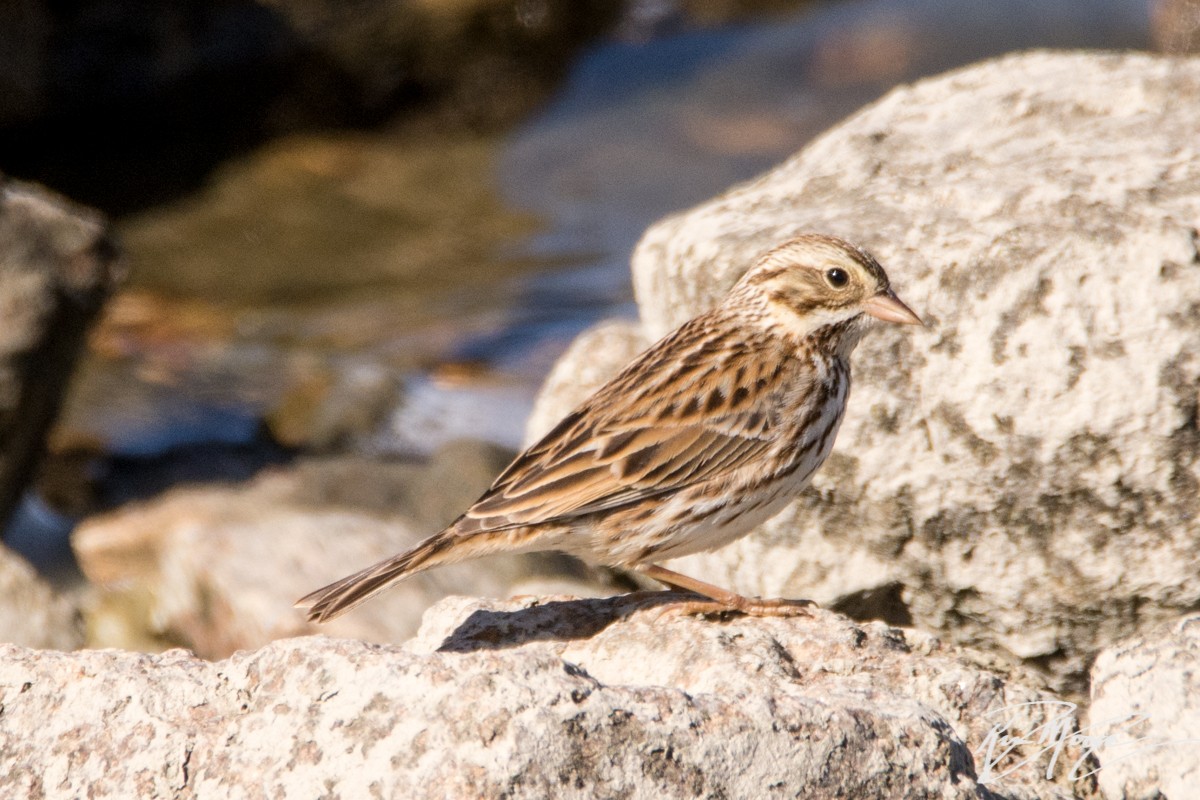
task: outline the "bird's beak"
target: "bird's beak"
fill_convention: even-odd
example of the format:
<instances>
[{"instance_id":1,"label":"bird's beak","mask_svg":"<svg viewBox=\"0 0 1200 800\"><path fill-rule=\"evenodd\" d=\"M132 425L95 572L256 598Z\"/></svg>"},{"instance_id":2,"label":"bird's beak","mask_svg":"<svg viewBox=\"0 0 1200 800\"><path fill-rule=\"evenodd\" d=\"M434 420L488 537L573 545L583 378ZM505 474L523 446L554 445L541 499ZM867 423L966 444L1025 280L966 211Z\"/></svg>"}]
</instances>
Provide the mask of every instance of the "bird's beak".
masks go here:
<instances>
[{"instance_id":1,"label":"bird's beak","mask_svg":"<svg viewBox=\"0 0 1200 800\"><path fill-rule=\"evenodd\" d=\"M905 324L924 325L923 321L904 303L898 298L892 290L888 289L887 291L873 296L864 303L864 309L867 314L883 321Z\"/></svg>"}]
</instances>

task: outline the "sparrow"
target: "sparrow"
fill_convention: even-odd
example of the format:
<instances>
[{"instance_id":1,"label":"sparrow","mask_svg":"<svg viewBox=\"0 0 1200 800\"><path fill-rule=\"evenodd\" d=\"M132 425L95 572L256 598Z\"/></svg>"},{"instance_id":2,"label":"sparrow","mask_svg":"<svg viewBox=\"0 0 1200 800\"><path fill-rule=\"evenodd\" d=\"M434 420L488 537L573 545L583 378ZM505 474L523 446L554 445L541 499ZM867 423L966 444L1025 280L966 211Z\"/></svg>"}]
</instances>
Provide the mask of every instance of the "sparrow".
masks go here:
<instances>
[{"instance_id":1,"label":"sparrow","mask_svg":"<svg viewBox=\"0 0 1200 800\"><path fill-rule=\"evenodd\" d=\"M749 598L668 569L659 562L725 546L778 513L802 490L829 455L844 414L851 385L850 355L866 331L880 322L923 325L918 316L897 297L882 266L867 252L839 238L809 233L761 255L718 306L687 321L644 352L509 464L487 491L452 524L408 550L315 591L298 601L313 621L324 622L341 615L395 583L425 569L501 552L564 551L593 564L632 570L664 584L706 598L684 602L689 611L791 616L804 613L809 601Z\"/></svg>"}]
</instances>

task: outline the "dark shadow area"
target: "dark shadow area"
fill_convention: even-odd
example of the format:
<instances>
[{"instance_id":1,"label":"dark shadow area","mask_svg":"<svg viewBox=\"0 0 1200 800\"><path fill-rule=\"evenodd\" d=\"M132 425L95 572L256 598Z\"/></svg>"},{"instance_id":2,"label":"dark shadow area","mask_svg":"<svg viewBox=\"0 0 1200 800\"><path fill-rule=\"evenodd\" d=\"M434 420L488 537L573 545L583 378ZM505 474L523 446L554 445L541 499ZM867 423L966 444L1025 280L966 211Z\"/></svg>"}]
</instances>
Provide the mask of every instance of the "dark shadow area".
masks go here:
<instances>
[{"instance_id":1,"label":"dark shadow area","mask_svg":"<svg viewBox=\"0 0 1200 800\"><path fill-rule=\"evenodd\" d=\"M671 590L659 591L639 591L607 598L552 601L514 611L475 611L443 642L437 651L459 653L507 649L538 641L570 641L590 638L616 622L624 620L638 612L656 608L664 609L673 604L697 600L699 595Z\"/></svg>"},{"instance_id":2,"label":"dark shadow area","mask_svg":"<svg viewBox=\"0 0 1200 800\"><path fill-rule=\"evenodd\" d=\"M192 189L220 160L259 144L267 133L265 112L283 90L288 63L296 57L283 22L271 10L251 1L164 3L95 1L26 4L26 15L17 15L3 39L25 38L30 45L10 63L18 89L0 109L0 170L46 185L113 215L151 206Z\"/></svg>"},{"instance_id":3,"label":"dark shadow area","mask_svg":"<svg viewBox=\"0 0 1200 800\"><path fill-rule=\"evenodd\" d=\"M913 625L913 618L907 605L902 598L903 584L897 582L845 595L832 604L830 609L858 621L880 620L890 625L907 627Z\"/></svg>"},{"instance_id":4,"label":"dark shadow area","mask_svg":"<svg viewBox=\"0 0 1200 800\"><path fill-rule=\"evenodd\" d=\"M0 11L0 171L44 184L115 217L154 206L193 191L220 163L286 133L335 128L367 128L420 114L439 127L497 128L526 116L557 84L580 48L613 27L622 4L604 0L479 4L448 13L411 3L343 3L319 0L293 0L272 5L248 0L192 0L167 4L138 0L33 1Z\"/></svg>"}]
</instances>

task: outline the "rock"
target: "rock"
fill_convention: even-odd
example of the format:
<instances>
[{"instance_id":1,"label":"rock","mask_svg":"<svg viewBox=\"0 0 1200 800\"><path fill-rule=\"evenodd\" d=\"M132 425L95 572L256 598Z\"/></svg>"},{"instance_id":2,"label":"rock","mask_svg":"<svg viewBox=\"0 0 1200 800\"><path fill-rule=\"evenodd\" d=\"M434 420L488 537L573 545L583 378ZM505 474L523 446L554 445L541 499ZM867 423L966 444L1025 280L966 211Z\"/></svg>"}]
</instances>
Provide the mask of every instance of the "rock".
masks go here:
<instances>
[{"instance_id":1,"label":"rock","mask_svg":"<svg viewBox=\"0 0 1200 800\"><path fill-rule=\"evenodd\" d=\"M31 648L70 650L81 646L83 639L78 608L70 599L56 592L40 578L32 567L12 551L0 545L0 642Z\"/></svg>"},{"instance_id":2,"label":"rock","mask_svg":"<svg viewBox=\"0 0 1200 800\"><path fill-rule=\"evenodd\" d=\"M355 364L348 367L333 368L314 354L308 358L293 357L295 376L293 384L275 407L268 412L265 421L274 439L288 446L309 448L318 452L339 452L347 449L347 443L374 433L396 404L399 392L398 381L392 372L375 363Z\"/></svg>"},{"instance_id":3,"label":"rock","mask_svg":"<svg viewBox=\"0 0 1200 800\"><path fill-rule=\"evenodd\" d=\"M513 458L514 452L484 441L468 439L457 439L444 444L415 472L411 495L403 507L406 514L412 516L423 527L431 531L440 529L451 523L487 489Z\"/></svg>"},{"instance_id":4,"label":"rock","mask_svg":"<svg viewBox=\"0 0 1200 800\"><path fill-rule=\"evenodd\" d=\"M472 466L471 457L485 458L466 444L455 444L426 468L358 459L325 459L302 462L295 468L274 470L240 487L175 488L157 499L85 520L74 533L72 543L82 570L97 587L97 596L87 611L90 645L156 650L180 643L208 658L221 658L238 649L251 649L277 638L315 632L379 642L399 642L415 633L425 607L449 593L468 591L491 597L540 590L539 578L562 578L571 591L593 594L607 591L571 560L548 554L502 556L439 569L413 577L352 613L319 627L307 622L293 602L314 589L411 546L440 527L455 514L437 498L476 497L495 472ZM455 457L460 471L446 478L445 458ZM430 487L435 475L443 475L441 486Z\"/></svg>"},{"instance_id":5,"label":"rock","mask_svg":"<svg viewBox=\"0 0 1200 800\"><path fill-rule=\"evenodd\" d=\"M844 236L877 254L906 301L931 323L931 331L883 330L868 336L854 358L856 384L834 454L799 501L753 535L717 552L683 559L671 567L749 594L797 596L938 631L957 642L998 648L1047 671L1059 688L1082 694L1089 660L1103 647L1200 603L1200 435L1196 418L1200 377L1200 162L1195 147L1200 101L1200 61L1131 54L1029 52L994 60L901 88L856 114L766 176L650 228L633 256L633 274L645 337L650 341L715 302L760 251L810 229ZM600 348L577 347L555 377L575 397L591 389ZM539 405L560 407L549 395Z\"/></svg>"},{"instance_id":6,"label":"rock","mask_svg":"<svg viewBox=\"0 0 1200 800\"><path fill-rule=\"evenodd\" d=\"M32 184L0 178L0 301L4 322L0 330L0 532L10 519L43 450L46 432L58 413L64 391L84 343L87 330L120 276L119 260L108 224L98 215Z\"/></svg>"},{"instance_id":7,"label":"rock","mask_svg":"<svg viewBox=\"0 0 1200 800\"><path fill-rule=\"evenodd\" d=\"M1068 798L1078 796L1061 777L1052 782L1033 764L983 786L977 781L979 748L997 709L1045 698L1020 679L981 668L965 653L876 623L860 626L821 610L808 620L734 619L723 622L662 614L656 598L638 596L599 601L560 600L541 604L493 603L454 597L429 612L419 638L403 649L321 637L284 640L211 664L177 651L155 656L109 651L40 654L12 646L0 647L0 789L3 796L240 798L260 796L265 785L287 796L308 795L318 786L330 797L657 797ZM1041 723L1036 705L1032 714L1013 711L1013 733Z\"/></svg>"},{"instance_id":8,"label":"rock","mask_svg":"<svg viewBox=\"0 0 1200 800\"><path fill-rule=\"evenodd\" d=\"M1085 732L1098 744L1099 784L1105 798L1125 800L1190 797L1200 778L1200 701L1195 692L1196 675L1200 673L1200 617L1193 614L1148 635L1135 638L1101 651L1092 668L1091 703Z\"/></svg>"}]
</instances>

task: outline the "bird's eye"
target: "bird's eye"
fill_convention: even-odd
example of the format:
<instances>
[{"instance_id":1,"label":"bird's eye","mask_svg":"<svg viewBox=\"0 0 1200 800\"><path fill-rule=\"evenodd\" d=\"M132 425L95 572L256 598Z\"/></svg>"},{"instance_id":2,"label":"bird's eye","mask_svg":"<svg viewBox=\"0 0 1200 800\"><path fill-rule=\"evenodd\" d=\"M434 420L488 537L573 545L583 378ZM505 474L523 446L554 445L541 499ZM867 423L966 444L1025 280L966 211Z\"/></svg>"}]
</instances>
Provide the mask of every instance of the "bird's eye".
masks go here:
<instances>
[{"instance_id":1,"label":"bird's eye","mask_svg":"<svg viewBox=\"0 0 1200 800\"><path fill-rule=\"evenodd\" d=\"M849 282L849 275L845 270L838 268L831 268L825 272L825 277L829 285L834 288L842 288Z\"/></svg>"}]
</instances>

